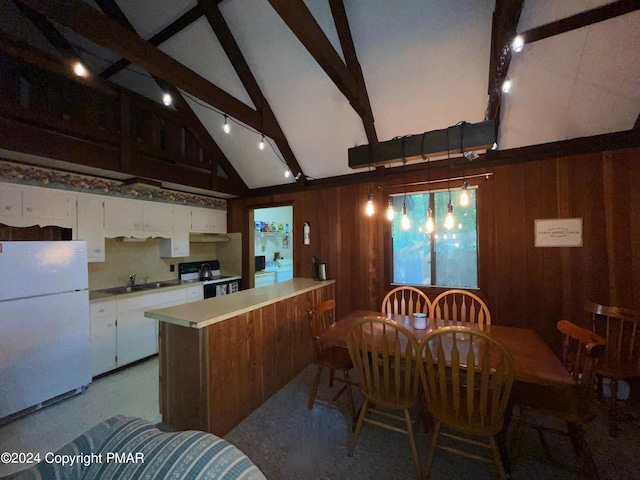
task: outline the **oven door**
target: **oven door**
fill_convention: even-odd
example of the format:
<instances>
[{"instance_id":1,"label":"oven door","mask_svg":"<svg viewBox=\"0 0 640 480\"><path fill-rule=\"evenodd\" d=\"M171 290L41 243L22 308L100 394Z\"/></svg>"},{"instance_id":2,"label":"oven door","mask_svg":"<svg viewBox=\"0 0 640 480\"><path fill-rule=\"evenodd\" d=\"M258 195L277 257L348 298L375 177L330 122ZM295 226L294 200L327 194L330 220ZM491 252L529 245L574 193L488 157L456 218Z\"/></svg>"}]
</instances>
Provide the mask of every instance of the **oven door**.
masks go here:
<instances>
[{"instance_id":1,"label":"oven door","mask_svg":"<svg viewBox=\"0 0 640 480\"><path fill-rule=\"evenodd\" d=\"M203 291L203 296L206 300L206 298L216 297L225 295L230 292L228 292L228 283L220 282L216 283L209 283L203 285L204 293Z\"/></svg>"}]
</instances>

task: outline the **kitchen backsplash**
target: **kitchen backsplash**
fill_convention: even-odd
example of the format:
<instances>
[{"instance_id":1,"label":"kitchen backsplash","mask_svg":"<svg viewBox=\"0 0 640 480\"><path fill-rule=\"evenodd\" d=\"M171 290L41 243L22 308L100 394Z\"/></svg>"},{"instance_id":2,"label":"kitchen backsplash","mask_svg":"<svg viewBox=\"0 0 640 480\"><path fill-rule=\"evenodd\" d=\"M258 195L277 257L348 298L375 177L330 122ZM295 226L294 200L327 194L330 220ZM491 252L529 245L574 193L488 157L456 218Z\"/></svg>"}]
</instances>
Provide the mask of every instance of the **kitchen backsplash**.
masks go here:
<instances>
[{"instance_id":1,"label":"kitchen backsplash","mask_svg":"<svg viewBox=\"0 0 640 480\"><path fill-rule=\"evenodd\" d=\"M160 258L159 253L159 239L148 239L143 242L124 242L107 238L105 242L105 262L88 263L89 289L93 290L125 285L129 280L129 274L136 274L136 283L144 283L145 277L149 277L150 281L164 281L178 278L178 263L209 260L217 257L217 245L213 243L191 243L190 248L190 256L183 258ZM175 265L175 272L170 272L170 265Z\"/></svg>"}]
</instances>

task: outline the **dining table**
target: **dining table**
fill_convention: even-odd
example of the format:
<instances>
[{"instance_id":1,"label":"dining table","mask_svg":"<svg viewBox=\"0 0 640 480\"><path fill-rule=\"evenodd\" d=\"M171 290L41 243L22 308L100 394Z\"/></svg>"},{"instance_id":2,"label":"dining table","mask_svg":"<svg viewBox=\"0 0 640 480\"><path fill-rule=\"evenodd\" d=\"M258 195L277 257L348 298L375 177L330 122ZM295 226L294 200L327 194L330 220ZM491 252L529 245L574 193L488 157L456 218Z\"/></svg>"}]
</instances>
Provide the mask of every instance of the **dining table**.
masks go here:
<instances>
[{"instance_id":1,"label":"dining table","mask_svg":"<svg viewBox=\"0 0 640 480\"><path fill-rule=\"evenodd\" d=\"M575 387L575 381L559 359L536 331L531 329L498 325L485 325L480 328L477 324L457 323L445 320L427 319L424 326L424 318L419 319L418 323L422 328L416 328L415 319L412 315L399 315L382 313L378 311L356 310L341 318L321 333L319 337L322 341L337 346L346 347L347 331L358 319L371 316L386 317L404 326L418 342L422 341L428 334L438 328L451 325L462 325L469 328L479 328L488 335L503 344L513 357L515 366L514 385L512 391L512 399L519 390L525 395L536 389L546 395L562 395L562 389ZM505 415L504 430L497 436L505 470L509 474L511 467L506 444L506 431L513 409L512 401ZM371 334L375 336L375 329Z\"/></svg>"},{"instance_id":2,"label":"dining table","mask_svg":"<svg viewBox=\"0 0 640 480\"><path fill-rule=\"evenodd\" d=\"M515 365L515 381L549 387L567 387L575 385L574 380L558 358L537 332L531 329L498 325L484 325L482 331L503 344L512 355ZM323 331L319 336L322 341L333 345L346 347L347 332L357 319L369 316L379 316L386 317L404 326L414 337L419 342L435 329L455 324L445 320L439 320L427 319L426 328L415 328L413 315L405 315L385 314L376 311L356 310L343 317ZM472 328L479 328L474 324L463 324Z\"/></svg>"}]
</instances>

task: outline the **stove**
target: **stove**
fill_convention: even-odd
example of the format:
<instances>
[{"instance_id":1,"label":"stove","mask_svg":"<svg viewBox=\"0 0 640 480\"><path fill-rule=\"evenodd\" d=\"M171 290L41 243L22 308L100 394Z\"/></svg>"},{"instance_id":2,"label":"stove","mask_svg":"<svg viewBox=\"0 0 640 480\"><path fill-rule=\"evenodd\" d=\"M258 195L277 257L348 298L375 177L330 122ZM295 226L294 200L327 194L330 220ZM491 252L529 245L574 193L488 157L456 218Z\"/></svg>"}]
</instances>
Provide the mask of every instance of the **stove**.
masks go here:
<instances>
[{"instance_id":1,"label":"stove","mask_svg":"<svg viewBox=\"0 0 640 480\"><path fill-rule=\"evenodd\" d=\"M209 260L207 261L181 263L178 265L179 277L182 283L193 283L198 282L202 283L204 292L204 298L208 298L230 294L241 290L241 277L232 275L220 275L220 265L218 260ZM205 280L200 280L200 270L203 265L208 265L211 270L212 278Z\"/></svg>"}]
</instances>

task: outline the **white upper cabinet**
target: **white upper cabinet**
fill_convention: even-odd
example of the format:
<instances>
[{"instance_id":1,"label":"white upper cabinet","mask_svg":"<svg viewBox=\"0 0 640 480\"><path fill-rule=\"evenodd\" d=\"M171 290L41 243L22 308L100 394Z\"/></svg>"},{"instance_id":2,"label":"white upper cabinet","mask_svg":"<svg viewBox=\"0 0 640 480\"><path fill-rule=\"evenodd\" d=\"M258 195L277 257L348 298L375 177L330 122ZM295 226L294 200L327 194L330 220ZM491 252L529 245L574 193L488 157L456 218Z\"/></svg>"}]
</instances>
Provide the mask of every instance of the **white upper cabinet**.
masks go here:
<instances>
[{"instance_id":1,"label":"white upper cabinet","mask_svg":"<svg viewBox=\"0 0 640 480\"><path fill-rule=\"evenodd\" d=\"M5 224L17 227L24 227L37 225L44 226L58 226L66 228L76 228L76 194L70 192L39 187L7 185L0 183L0 216Z\"/></svg>"},{"instance_id":2,"label":"white upper cabinet","mask_svg":"<svg viewBox=\"0 0 640 480\"><path fill-rule=\"evenodd\" d=\"M191 208L177 205L173 207L173 231L170 238L162 238L160 241L160 256L165 258L188 257L190 252L189 235L191 224Z\"/></svg>"},{"instance_id":3,"label":"white upper cabinet","mask_svg":"<svg viewBox=\"0 0 640 480\"><path fill-rule=\"evenodd\" d=\"M123 236L141 236L143 229L143 215L142 202L137 200L114 197L105 197L105 231L108 238Z\"/></svg>"},{"instance_id":4,"label":"white upper cabinet","mask_svg":"<svg viewBox=\"0 0 640 480\"><path fill-rule=\"evenodd\" d=\"M223 210L202 208L191 208L191 231L199 233L227 233L227 212Z\"/></svg>"},{"instance_id":5,"label":"white upper cabinet","mask_svg":"<svg viewBox=\"0 0 640 480\"><path fill-rule=\"evenodd\" d=\"M7 219L11 217L22 217L22 191L20 188L0 183L0 218ZM6 219L3 223L11 224Z\"/></svg>"},{"instance_id":6,"label":"white upper cabinet","mask_svg":"<svg viewBox=\"0 0 640 480\"><path fill-rule=\"evenodd\" d=\"M75 238L78 240L83 240L87 242L87 253L89 262L105 262L105 237L104 214L104 196L84 194L79 194L77 201L78 229Z\"/></svg>"},{"instance_id":7,"label":"white upper cabinet","mask_svg":"<svg viewBox=\"0 0 640 480\"><path fill-rule=\"evenodd\" d=\"M174 228L173 205L164 203L143 202L143 231L153 237L170 237L173 232Z\"/></svg>"}]
</instances>

